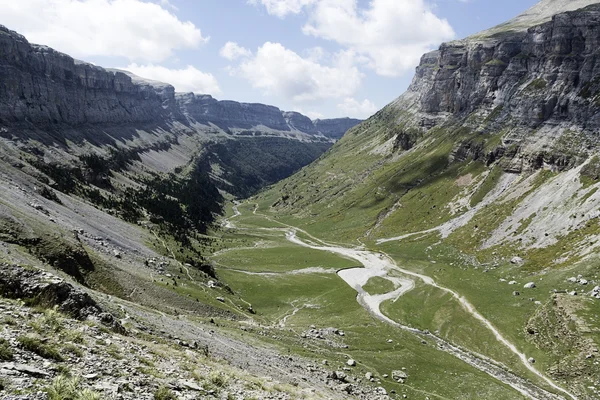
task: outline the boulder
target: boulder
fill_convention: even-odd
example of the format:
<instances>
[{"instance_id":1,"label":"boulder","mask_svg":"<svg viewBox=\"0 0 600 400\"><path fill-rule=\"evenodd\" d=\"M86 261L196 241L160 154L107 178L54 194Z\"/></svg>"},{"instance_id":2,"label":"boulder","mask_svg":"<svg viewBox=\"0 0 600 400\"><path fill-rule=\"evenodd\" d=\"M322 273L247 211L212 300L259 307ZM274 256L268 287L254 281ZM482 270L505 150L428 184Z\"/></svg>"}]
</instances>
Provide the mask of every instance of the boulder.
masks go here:
<instances>
[{"instance_id":1,"label":"boulder","mask_svg":"<svg viewBox=\"0 0 600 400\"><path fill-rule=\"evenodd\" d=\"M394 372L393 370L391 375L393 380L400 383L404 383L408 378L408 377L407 373L401 370L395 370Z\"/></svg>"},{"instance_id":2,"label":"boulder","mask_svg":"<svg viewBox=\"0 0 600 400\"><path fill-rule=\"evenodd\" d=\"M524 288L529 289L535 288L536 286L536 284L534 282L530 282L526 284L525 283Z\"/></svg>"}]
</instances>

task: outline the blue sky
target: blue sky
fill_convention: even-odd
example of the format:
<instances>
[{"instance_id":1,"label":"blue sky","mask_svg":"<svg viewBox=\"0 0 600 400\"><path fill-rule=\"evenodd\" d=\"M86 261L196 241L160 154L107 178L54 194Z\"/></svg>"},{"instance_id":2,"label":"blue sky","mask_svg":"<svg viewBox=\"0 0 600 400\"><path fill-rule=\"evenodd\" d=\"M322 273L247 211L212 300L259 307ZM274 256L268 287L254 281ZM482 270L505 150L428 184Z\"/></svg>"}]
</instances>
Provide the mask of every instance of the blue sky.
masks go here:
<instances>
[{"instance_id":1,"label":"blue sky","mask_svg":"<svg viewBox=\"0 0 600 400\"><path fill-rule=\"evenodd\" d=\"M271 104L286 110L296 110L315 118L349 116L365 118L399 96L409 85L421 54L447 40L464 37L508 20L535 4L536 0L198 0L18 0L0 0L0 23L23 34L32 42L46 44L75 57L101 66L126 68L139 75L173 84L177 90L209 93L220 99Z\"/></svg>"}]
</instances>

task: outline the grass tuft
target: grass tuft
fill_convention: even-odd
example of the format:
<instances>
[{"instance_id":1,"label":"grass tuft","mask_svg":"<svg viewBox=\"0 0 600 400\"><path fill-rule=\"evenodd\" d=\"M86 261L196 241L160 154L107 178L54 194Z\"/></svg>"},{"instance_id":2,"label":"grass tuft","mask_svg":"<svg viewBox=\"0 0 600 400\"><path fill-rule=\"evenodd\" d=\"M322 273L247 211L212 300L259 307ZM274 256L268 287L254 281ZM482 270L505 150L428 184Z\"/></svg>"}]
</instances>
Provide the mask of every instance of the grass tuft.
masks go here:
<instances>
[{"instance_id":1,"label":"grass tuft","mask_svg":"<svg viewBox=\"0 0 600 400\"><path fill-rule=\"evenodd\" d=\"M56 377L50 386L45 390L49 400L100 400L102 395L89 389L80 389L80 383L78 378L69 378L63 375Z\"/></svg>"},{"instance_id":2,"label":"grass tuft","mask_svg":"<svg viewBox=\"0 0 600 400\"><path fill-rule=\"evenodd\" d=\"M23 349L34 353L38 355L43 358L50 359L61 362L64 361L64 358L56 348L48 344L44 343L38 338L30 336L21 336L17 338L17 340Z\"/></svg>"},{"instance_id":3,"label":"grass tuft","mask_svg":"<svg viewBox=\"0 0 600 400\"><path fill-rule=\"evenodd\" d=\"M157 400L177 400L176 396L171 390L166 387L162 386L154 393L154 399Z\"/></svg>"},{"instance_id":4,"label":"grass tuft","mask_svg":"<svg viewBox=\"0 0 600 400\"><path fill-rule=\"evenodd\" d=\"M10 361L13 359L14 355L13 351L9 343L4 339L0 338L0 360L6 361Z\"/></svg>"}]
</instances>

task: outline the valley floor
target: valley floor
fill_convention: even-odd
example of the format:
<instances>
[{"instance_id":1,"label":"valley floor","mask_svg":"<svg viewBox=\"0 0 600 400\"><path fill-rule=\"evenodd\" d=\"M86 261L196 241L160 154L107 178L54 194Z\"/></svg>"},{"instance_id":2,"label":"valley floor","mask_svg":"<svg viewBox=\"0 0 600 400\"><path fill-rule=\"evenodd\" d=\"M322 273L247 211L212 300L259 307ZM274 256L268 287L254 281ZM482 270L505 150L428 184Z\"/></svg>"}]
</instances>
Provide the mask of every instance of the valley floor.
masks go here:
<instances>
[{"instance_id":1,"label":"valley floor","mask_svg":"<svg viewBox=\"0 0 600 400\"><path fill-rule=\"evenodd\" d=\"M224 221L224 228L231 230L232 244L236 235L245 236L251 246L229 247L217 252L214 257L219 275L255 307L262 322L289 328L291 335L282 334L276 339L298 353L320 354L329 359L356 359L358 367L349 369L350 374L365 374L392 393L419 398L424 394L433 398L527 398L538 399L581 398L577 394L556 383L527 355L508 337L489 320L459 291L442 286L420 269L402 268L389 256L382 251L323 242L305 231L278 220L276 216L263 215L257 204L244 203L231 208L231 218ZM340 337L323 328L333 326L345 333ZM307 341L299 347L296 337L299 333ZM405 371L401 380L393 371ZM434 319L422 324L432 312Z\"/></svg>"}]
</instances>

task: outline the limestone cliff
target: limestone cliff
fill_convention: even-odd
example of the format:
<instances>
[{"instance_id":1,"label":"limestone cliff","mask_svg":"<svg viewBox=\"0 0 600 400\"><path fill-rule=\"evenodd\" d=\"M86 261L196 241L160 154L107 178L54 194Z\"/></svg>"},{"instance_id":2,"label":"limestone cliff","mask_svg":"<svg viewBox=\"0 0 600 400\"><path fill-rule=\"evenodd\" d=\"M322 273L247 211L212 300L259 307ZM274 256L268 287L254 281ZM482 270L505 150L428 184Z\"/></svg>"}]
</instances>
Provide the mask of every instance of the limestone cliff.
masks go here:
<instances>
[{"instance_id":1,"label":"limestone cliff","mask_svg":"<svg viewBox=\"0 0 600 400\"><path fill-rule=\"evenodd\" d=\"M397 134L398 147L409 147L434 127L458 125L483 134L503 131L502 144L487 156L493 159L504 156L503 164L507 170L519 171L525 168L538 168L545 163L563 167L576 164L586 157L590 146L597 146L592 135L600 125L600 59L597 50L600 46L600 5L596 4L574 11L564 12L549 18L547 14L556 9L556 1L548 0L540 3L528 12L505 24L466 39L443 44L439 49L423 56L411 86L391 107L402 112L398 122L403 126ZM574 130L579 135L576 142L560 139ZM584 6L597 1L577 1L564 7ZM525 30L528 21L542 22Z\"/></svg>"},{"instance_id":2,"label":"limestone cliff","mask_svg":"<svg viewBox=\"0 0 600 400\"><path fill-rule=\"evenodd\" d=\"M207 125L213 124L231 133L247 130L258 131L262 130L288 132L295 131L318 137L323 141L327 137L341 137L346 130L361 121L355 120L351 123L338 124L333 119L327 126L327 135L322 135L312 121L304 115L293 112L283 112L276 107L262 104L248 104L231 101L219 101L208 95L180 94L169 84L143 79L128 72L115 69L106 69L80 61L45 46L31 44L21 35L0 25L0 119L0 124L28 123L38 128L60 124L74 126L88 124L150 124L161 125L179 122L189 126L196 122Z\"/></svg>"}]
</instances>

